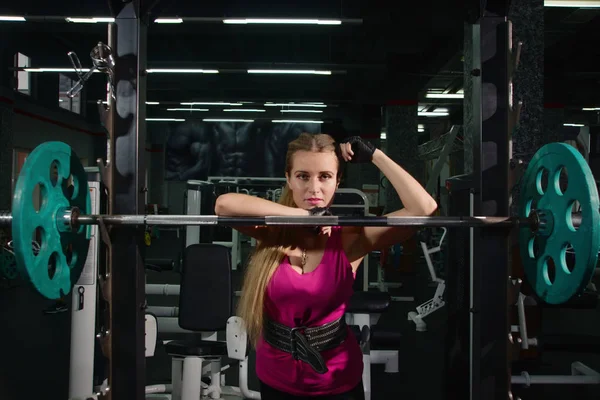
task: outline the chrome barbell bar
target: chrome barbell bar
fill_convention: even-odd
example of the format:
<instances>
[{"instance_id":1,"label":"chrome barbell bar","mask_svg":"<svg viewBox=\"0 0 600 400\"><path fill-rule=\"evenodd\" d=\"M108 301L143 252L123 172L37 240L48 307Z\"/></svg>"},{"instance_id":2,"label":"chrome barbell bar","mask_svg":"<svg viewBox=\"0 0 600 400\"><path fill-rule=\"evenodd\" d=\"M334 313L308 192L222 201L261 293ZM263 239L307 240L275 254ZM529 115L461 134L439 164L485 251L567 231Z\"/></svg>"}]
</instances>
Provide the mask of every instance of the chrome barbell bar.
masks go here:
<instances>
[{"instance_id":1,"label":"chrome barbell bar","mask_svg":"<svg viewBox=\"0 0 600 400\"><path fill-rule=\"evenodd\" d=\"M532 212L529 218L482 216L368 216L363 217L343 216L275 216L253 217L238 217L207 215L157 215L153 214L139 215L81 215L77 209L67 209L56 215L57 224L61 224L65 228L74 229L81 225L97 225L101 222L106 225L134 225L186 226L209 225L238 226L412 226L435 227L484 227L509 228L519 225L531 226L533 230L540 224L537 212ZM13 217L8 213L2 213L0 217L0 226L11 226ZM574 217L574 226L579 225L580 218Z\"/></svg>"}]
</instances>

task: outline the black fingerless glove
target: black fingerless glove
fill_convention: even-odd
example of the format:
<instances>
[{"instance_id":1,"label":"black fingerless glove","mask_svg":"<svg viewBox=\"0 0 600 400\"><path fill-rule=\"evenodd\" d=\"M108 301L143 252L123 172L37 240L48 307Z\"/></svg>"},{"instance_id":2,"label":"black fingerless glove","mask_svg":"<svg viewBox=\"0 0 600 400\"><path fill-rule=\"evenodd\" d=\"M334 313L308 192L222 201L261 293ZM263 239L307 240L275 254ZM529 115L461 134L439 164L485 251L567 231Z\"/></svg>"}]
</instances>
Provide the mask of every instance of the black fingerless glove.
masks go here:
<instances>
[{"instance_id":1,"label":"black fingerless glove","mask_svg":"<svg viewBox=\"0 0 600 400\"><path fill-rule=\"evenodd\" d=\"M343 140L341 143L351 143L352 152L354 153L350 161L352 163L366 163L372 161L373 155L376 149L374 145L358 136L352 136Z\"/></svg>"},{"instance_id":2,"label":"black fingerless glove","mask_svg":"<svg viewBox=\"0 0 600 400\"><path fill-rule=\"evenodd\" d=\"M327 207L315 207L311 209L309 209L309 211L311 216L331 216L333 215Z\"/></svg>"},{"instance_id":3,"label":"black fingerless glove","mask_svg":"<svg viewBox=\"0 0 600 400\"><path fill-rule=\"evenodd\" d=\"M309 211L311 216L331 216L333 215L327 207L315 207L311 209L309 209ZM313 227L314 234L319 234L321 230L321 226L317 226Z\"/></svg>"}]
</instances>

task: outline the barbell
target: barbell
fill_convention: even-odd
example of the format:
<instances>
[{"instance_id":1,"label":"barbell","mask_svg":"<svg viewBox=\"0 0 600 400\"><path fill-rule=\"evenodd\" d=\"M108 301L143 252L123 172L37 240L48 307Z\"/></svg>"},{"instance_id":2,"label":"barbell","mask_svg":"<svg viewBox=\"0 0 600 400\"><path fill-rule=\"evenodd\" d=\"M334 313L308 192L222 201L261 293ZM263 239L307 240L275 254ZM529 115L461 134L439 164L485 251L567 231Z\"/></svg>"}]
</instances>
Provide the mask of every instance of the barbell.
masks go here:
<instances>
[{"instance_id":1,"label":"barbell","mask_svg":"<svg viewBox=\"0 0 600 400\"><path fill-rule=\"evenodd\" d=\"M518 229L521 258L526 278L541 300L551 304L564 303L584 289L590 281L595 271L600 244L600 236L595 228L600 222L599 201L597 187L587 162L576 149L565 143L552 143L544 146L534 155L521 179L518 212L516 217L473 216L457 217L428 216L424 217L397 216L379 217L314 216L304 217L273 216L257 217L227 217L211 215L91 215L91 199L85 171L77 155L67 144L60 142L46 142L35 148L26 159L16 183L11 214L0 214L0 226L12 226L13 247L18 269L42 295L50 299L56 299L68 293L78 280L86 261L90 238L90 226L102 223L106 225L210 225L239 226L247 225L286 226L387 226L460 227ZM41 206L36 211L33 198L36 185L41 196ZM38 250L33 252L32 241L35 237L42 242ZM567 187L562 174L568 175ZM573 210L576 203L580 210ZM49 274L49 265L54 266Z\"/></svg>"}]
</instances>

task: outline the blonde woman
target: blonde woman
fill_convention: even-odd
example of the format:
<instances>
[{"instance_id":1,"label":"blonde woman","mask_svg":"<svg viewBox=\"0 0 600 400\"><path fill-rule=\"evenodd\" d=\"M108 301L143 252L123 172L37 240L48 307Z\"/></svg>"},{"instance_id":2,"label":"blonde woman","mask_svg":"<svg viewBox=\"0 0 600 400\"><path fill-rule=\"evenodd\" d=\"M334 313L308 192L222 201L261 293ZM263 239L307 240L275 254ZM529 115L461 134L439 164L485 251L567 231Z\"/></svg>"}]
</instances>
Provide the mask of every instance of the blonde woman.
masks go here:
<instances>
[{"instance_id":1,"label":"blonde woman","mask_svg":"<svg viewBox=\"0 0 600 400\"><path fill-rule=\"evenodd\" d=\"M371 252L405 240L414 233L414 229L406 227L260 227L236 227L239 231L257 239L257 245L246 270L238 312L245 322L250 341L256 350L256 373L261 385L261 400L314 398L344 400L364 399L361 377L363 369L362 354L358 342L345 324L344 313L352 292L357 269L364 257ZM338 144L327 134L301 134L297 139L289 143L285 168L286 185L278 203L257 197L234 193L218 196L214 212L221 216L296 216L327 215L341 178L340 165L344 161L358 163L371 162L379 168L396 190L405 207L387 216L424 216L432 214L437 207L436 202L413 177L380 150L358 137L351 137Z\"/></svg>"}]
</instances>

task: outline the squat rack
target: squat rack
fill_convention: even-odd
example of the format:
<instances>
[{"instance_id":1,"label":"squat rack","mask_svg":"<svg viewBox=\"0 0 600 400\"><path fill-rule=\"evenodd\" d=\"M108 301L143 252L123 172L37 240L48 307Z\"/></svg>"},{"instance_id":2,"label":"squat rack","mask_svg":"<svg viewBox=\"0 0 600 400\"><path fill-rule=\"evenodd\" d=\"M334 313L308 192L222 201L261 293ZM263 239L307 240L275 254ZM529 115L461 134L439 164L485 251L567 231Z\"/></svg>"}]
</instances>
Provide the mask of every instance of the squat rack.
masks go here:
<instances>
[{"instance_id":1,"label":"squat rack","mask_svg":"<svg viewBox=\"0 0 600 400\"><path fill-rule=\"evenodd\" d=\"M146 136L145 116L146 88L146 74L148 11L139 1L124 3L110 0L116 21L109 25L108 42L113 51L115 67L112 87L107 97L108 106L105 123L109 133L106 163L99 161L102 180L107 190L108 214L144 214L144 151ZM493 17L483 16L473 25L473 55L474 59L472 101L474 113L473 158L473 185L470 191L470 215L495 216L509 215L510 178L509 167L512 156L510 146L512 123L515 119L509 88L512 77L509 71L512 43L506 8ZM495 400L506 400L510 387L510 371L507 335L509 328L507 305L509 285L509 239L505 230L491 230L477 237L470 228L468 332L462 330L452 339L469 343L468 369L458 372L467 384L460 386L461 398ZM108 362L108 390L99 396L104 399L144 400L145 396L144 308L145 304L143 226L130 225L108 230L100 221L99 227L107 250L107 265L101 292L109 307L104 311L104 324L100 333ZM496 164L483 170L482 147L493 144ZM119 115L114 106L115 101L132 105L128 115ZM482 109L491 104L496 104L495 112L484 120ZM483 92L483 84L493 84L497 89L495 93ZM482 60L481 55L495 45L492 57ZM494 201L496 206L492 213L483 204ZM490 34L496 35L494 43L481 39ZM476 268L484 263L486 268ZM117 87L129 89L117 91Z\"/></svg>"}]
</instances>

